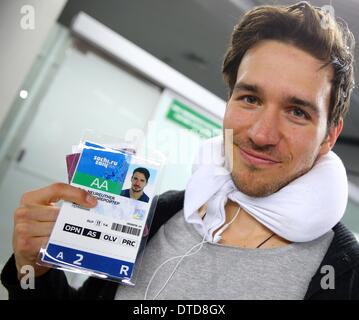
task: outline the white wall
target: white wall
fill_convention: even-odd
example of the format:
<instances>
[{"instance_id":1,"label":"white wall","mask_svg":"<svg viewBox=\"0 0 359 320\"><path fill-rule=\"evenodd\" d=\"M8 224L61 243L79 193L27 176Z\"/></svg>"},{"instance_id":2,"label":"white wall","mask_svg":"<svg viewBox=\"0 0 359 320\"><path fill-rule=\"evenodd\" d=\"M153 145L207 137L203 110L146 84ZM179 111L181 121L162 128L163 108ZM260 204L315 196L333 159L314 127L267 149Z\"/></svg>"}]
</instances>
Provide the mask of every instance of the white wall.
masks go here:
<instances>
[{"instance_id":1,"label":"white wall","mask_svg":"<svg viewBox=\"0 0 359 320\"><path fill-rule=\"evenodd\" d=\"M22 83L28 72L50 30L67 1L68 0L0 0L0 97L0 126L2 125L8 111L15 97L21 88ZM31 5L34 9L35 22L33 30L23 30L20 25L20 21L23 16L20 10L25 5ZM0 283L0 300L7 299L7 293ZM0 272L3 266L0 265Z\"/></svg>"},{"instance_id":2,"label":"white wall","mask_svg":"<svg viewBox=\"0 0 359 320\"><path fill-rule=\"evenodd\" d=\"M14 98L18 93L21 88L22 83L30 68L37 54L49 31L57 19L67 1L68 0L0 0L0 97L0 126L1 126ZM24 14L21 13L21 8L26 5L31 5L34 9L35 22L33 30L25 30L21 28L20 22Z\"/></svg>"}]
</instances>

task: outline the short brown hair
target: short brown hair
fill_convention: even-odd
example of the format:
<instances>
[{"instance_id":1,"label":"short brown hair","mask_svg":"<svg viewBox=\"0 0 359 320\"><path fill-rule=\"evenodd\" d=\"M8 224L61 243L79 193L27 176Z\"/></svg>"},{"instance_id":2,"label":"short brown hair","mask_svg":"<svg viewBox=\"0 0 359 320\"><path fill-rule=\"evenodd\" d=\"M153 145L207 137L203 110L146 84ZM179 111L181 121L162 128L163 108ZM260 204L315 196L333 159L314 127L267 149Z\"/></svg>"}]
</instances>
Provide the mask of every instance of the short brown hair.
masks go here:
<instances>
[{"instance_id":1,"label":"short brown hair","mask_svg":"<svg viewBox=\"0 0 359 320\"><path fill-rule=\"evenodd\" d=\"M333 67L334 75L332 84L328 120L328 126L337 125L340 118L345 116L349 108L351 91L354 87L354 73L353 69L355 40L353 35L343 21L337 21L329 14L320 8L303 1L290 6L259 6L246 13L235 27L231 38L230 45L225 55L222 72L229 89L229 96L231 96L236 80L238 68L246 51L262 40L276 40L291 44L307 52L323 62L323 67L329 65Z\"/></svg>"}]
</instances>

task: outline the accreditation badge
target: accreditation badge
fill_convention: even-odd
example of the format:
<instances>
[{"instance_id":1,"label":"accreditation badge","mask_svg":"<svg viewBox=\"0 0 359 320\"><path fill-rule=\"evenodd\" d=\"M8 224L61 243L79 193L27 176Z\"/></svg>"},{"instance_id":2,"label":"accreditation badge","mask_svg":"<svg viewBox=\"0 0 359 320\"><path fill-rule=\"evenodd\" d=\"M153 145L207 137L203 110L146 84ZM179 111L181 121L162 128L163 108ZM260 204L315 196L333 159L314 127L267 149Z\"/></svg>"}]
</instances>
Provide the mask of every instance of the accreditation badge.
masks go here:
<instances>
[{"instance_id":1,"label":"accreditation badge","mask_svg":"<svg viewBox=\"0 0 359 320\"><path fill-rule=\"evenodd\" d=\"M76 158L75 168L71 174L71 185L84 189L97 199L97 206L90 209L84 208L74 203L64 202L46 247L41 250L41 262L47 265L118 281L122 281L130 283L139 256L139 251L144 249L144 235L148 234L150 209L154 210L154 195L157 187L159 171L162 164L155 161L141 158L129 153L105 147L86 140L80 156Z\"/></svg>"}]
</instances>

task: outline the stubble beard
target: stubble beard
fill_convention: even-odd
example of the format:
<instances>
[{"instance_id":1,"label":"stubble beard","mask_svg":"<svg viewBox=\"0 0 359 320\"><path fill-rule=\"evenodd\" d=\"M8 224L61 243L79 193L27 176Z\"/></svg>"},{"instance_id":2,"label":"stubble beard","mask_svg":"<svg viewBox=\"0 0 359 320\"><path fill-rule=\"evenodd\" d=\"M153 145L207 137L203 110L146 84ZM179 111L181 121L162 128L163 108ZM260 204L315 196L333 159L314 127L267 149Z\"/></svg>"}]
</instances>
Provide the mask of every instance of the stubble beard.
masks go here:
<instances>
[{"instance_id":1,"label":"stubble beard","mask_svg":"<svg viewBox=\"0 0 359 320\"><path fill-rule=\"evenodd\" d=\"M282 175L278 176L274 176L272 180L269 179L269 177L266 179L261 179L261 174L264 174L263 170L255 167L256 166L250 166L246 167L245 171L240 172L236 170L232 170L231 175L233 181L237 189L248 196L255 197L265 197L270 195L278 191L296 179L310 171L313 166L315 161L309 161L308 165L302 168L293 174L288 176ZM311 165L310 162L314 162Z\"/></svg>"},{"instance_id":2,"label":"stubble beard","mask_svg":"<svg viewBox=\"0 0 359 320\"><path fill-rule=\"evenodd\" d=\"M228 136L231 138L228 142L225 134L224 134L226 161L227 164L231 163L230 167L231 177L237 189L248 196L255 197L266 197L280 190L296 179L310 171L319 157L319 150L315 156L309 156L304 160L299 163L299 165L305 162L305 165L298 168L292 173L287 176L285 173L281 175L281 170L275 170L278 174L273 173L272 177L265 177L266 173L265 169L259 168L253 165L244 165L245 169L240 169L236 168L236 164L241 160L235 157L239 157L237 148L244 147L272 155L277 159L281 159L282 172L289 169L285 168L285 163L289 163L293 160L291 156L284 156L279 154L274 150L265 147L260 148L249 141L243 141L237 137L233 137L233 132ZM231 145L232 152L228 152L227 148ZM227 156L232 159L231 160L227 160Z\"/></svg>"},{"instance_id":3,"label":"stubble beard","mask_svg":"<svg viewBox=\"0 0 359 320\"><path fill-rule=\"evenodd\" d=\"M308 172L310 168L303 169L302 171L285 179L281 180L267 181L269 182L261 181L257 181L259 180L257 176L260 175L260 170L255 169L250 169L250 173L244 178L239 173L233 172L231 174L232 179L237 189L248 196L255 197L265 197L270 195L278 191L289 184L289 183Z\"/></svg>"},{"instance_id":4,"label":"stubble beard","mask_svg":"<svg viewBox=\"0 0 359 320\"><path fill-rule=\"evenodd\" d=\"M284 172L289 169L285 166L292 161L291 157L281 157L282 162L279 168L274 169L272 174L268 176L270 169L259 168L253 165L243 164L243 168L236 168L236 163L240 163L239 155L238 152L233 152L233 167L231 171L231 177L237 189L248 196L255 197L266 197L278 191L299 177L307 173L313 167L315 162L318 157L310 157L304 160L305 164L297 169L292 173L288 175ZM241 143L235 143L236 147L241 146ZM248 147L248 143L244 144ZM303 164L302 160L299 164Z\"/></svg>"}]
</instances>

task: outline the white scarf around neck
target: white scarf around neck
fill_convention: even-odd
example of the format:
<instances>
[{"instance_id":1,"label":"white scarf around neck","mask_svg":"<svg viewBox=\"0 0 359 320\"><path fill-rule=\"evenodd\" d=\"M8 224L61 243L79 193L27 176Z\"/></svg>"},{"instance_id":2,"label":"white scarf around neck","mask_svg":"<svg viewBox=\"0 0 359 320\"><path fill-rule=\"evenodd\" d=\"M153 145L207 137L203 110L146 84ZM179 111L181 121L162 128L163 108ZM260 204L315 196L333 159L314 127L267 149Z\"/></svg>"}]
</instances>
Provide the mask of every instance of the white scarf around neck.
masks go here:
<instances>
[{"instance_id":1,"label":"white scarf around neck","mask_svg":"<svg viewBox=\"0 0 359 320\"><path fill-rule=\"evenodd\" d=\"M276 234L291 242L306 242L316 239L327 232L340 221L345 212L348 198L348 185L346 173L343 163L337 155L331 151L319 159L310 171L294 180L278 191L266 197L249 197L237 189L232 180L230 173L225 167L223 137L216 137L204 141L200 148L193 166L193 173L185 190L184 210L185 220L194 225L195 229L208 241L212 241L212 233L225 222L225 211L224 207L228 199L237 203L258 221ZM198 211L204 204L207 204L207 211L205 217L201 218Z\"/></svg>"}]
</instances>

